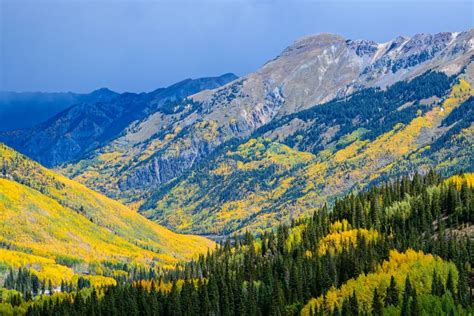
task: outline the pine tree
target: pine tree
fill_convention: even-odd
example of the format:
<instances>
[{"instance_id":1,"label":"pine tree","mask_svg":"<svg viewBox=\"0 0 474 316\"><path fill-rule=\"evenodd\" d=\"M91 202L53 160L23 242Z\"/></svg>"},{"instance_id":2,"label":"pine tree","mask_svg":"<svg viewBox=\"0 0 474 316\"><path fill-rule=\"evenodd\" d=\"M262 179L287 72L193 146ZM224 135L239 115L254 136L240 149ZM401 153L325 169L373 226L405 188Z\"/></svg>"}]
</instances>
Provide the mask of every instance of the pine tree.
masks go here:
<instances>
[{"instance_id":1,"label":"pine tree","mask_svg":"<svg viewBox=\"0 0 474 316\"><path fill-rule=\"evenodd\" d=\"M351 304L349 299L345 298L343 301L342 307L341 311L342 315L351 315Z\"/></svg>"},{"instance_id":2,"label":"pine tree","mask_svg":"<svg viewBox=\"0 0 474 316\"><path fill-rule=\"evenodd\" d=\"M46 292L46 285L45 280L42 280L41 285L41 294L45 294Z\"/></svg>"},{"instance_id":3,"label":"pine tree","mask_svg":"<svg viewBox=\"0 0 474 316\"><path fill-rule=\"evenodd\" d=\"M410 281L409 277L407 277L405 283L405 287L403 297L401 312L401 316L406 316L410 315L410 303L413 289Z\"/></svg>"},{"instance_id":4,"label":"pine tree","mask_svg":"<svg viewBox=\"0 0 474 316\"><path fill-rule=\"evenodd\" d=\"M372 314L376 316L382 315L382 311L383 307L376 287L374 290L372 306Z\"/></svg>"},{"instance_id":5,"label":"pine tree","mask_svg":"<svg viewBox=\"0 0 474 316\"><path fill-rule=\"evenodd\" d=\"M387 289L386 297L385 302L385 306L391 305L396 306L398 305L399 301L399 292L397 286L396 281L393 275L392 274L389 287Z\"/></svg>"},{"instance_id":6,"label":"pine tree","mask_svg":"<svg viewBox=\"0 0 474 316\"><path fill-rule=\"evenodd\" d=\"M273 287L272 296L271 315L283 315L284 313L284 307L285 305L283 291L281 287L280 283L277 279L274 284Z\"/></svg>"},{"instance_id":7,"label":"pine tree","mask_svg":"<svg viewBox=\"0 0 474 316\"><path fill-rule=\"evenodd\" d=\"M200 280L198 282L198 294L200 302L200 314L203 315L209 315L211 310L211 304L209 298L207 289L209 288Z\"/></svg>"},{"instance_id":8,"label":"pine tree","mask_svg":"<svg viewBox=\"0 0 474 316\"><path fill-rule=\"evenodd\" d=\"M174 315L178 316L183 314L182 313L180 298L180 294L175 281L173 281L171 291L170 289L169 298L169 315Z\"/></svg>"},{"instance_id":9,"label":"pine tree","mask_svg":"<svg viewBox=\"0 0 474 316\"><path fill-rule=\"evenodd\" d=\"M352 295L349 300L351 315L355 316L358 315L359 315L359 306L357 297L354 290Z\"/></svg>"},{"instance_id":10,"label":"pine tree","mask_svg":"<svg viewBox=\"0 0 474 316\"><path fill-rule=\"evenodd\" d=\"M254 286L253 281L249 281L247 285L247 293L246 304L247 314L250 315L256 315L257 313L257 305L256 294L257 296L256 290Z\"/></svg>"},{"instance_id":11,"label":"pine tree","mask_svg":"<svg viewBox=\"0 0 474 316\"><path fill-rule=\"evenodd\" d=\"M413 289L412 292L412 299L410 305L410 315L413 316L420 316L421 314L421 312L417 297L416 290L417 289Z\"/></svg>"},{"instance_id":12,"label":"pine tree","mask_svg":"<svg viewBox=\"0 0 474 316\"><path fill-rule=\"evenodd\" d=\"M208 282L208 293L210 304L210 308L211 306L210 312L215 314L218 315L220 314L220 300L219 289L217 283L216 277L210 277Z\"/></svg>"},{"instance_id":13,"label":"pine tree","mask_svg":"<svg viewBox=\"0 0 474 316\"><path fill-rule=\"evenodd\" d=\"M454 284L453 277L451 270L448 273L447 281L446 286L446 290L450 292L453 297L455 297L455 288Z\"/></svg>"},{"instance_id":14,"label":"pine tree","mask_svg":"<svg viewBox=\"0 0 474 316\"><path fill-rule=\"evenodd\" d=\"M469 291L470 291L467 279L466 272L464 269L460 269L459 272L458 288L457 295L457 302L461 304L461 305L465 307L469 304L470 294L469 296Z\"/></svg>"},{"instance_id":15,"label":"pine tree","mask_svg":"<svg viewBox=\"0 0 474 316\"><path fill-rule=\"evenodd\" d=\"M48 280L48 291L50 296L53 295L53 288L51 280Z\"/></svg>"}]
</instances>

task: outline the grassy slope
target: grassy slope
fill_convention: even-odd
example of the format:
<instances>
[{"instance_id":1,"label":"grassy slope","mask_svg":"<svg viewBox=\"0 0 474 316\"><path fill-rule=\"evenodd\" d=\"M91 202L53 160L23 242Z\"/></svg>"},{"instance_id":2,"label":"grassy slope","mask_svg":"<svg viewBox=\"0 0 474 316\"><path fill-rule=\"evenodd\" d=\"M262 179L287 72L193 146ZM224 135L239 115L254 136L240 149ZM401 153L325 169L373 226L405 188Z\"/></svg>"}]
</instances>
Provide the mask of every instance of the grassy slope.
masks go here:
<instances>
[{"instance_id":1,"label":"grassy slope","mask_svg":"<svg viewBox=\"0 0 474 316\"><path fill-rule=\"evenodd\" d=\"M143 217L125 206L45 168L3 145L0 145L0 175L5 179L0 179L0 242L9 249L45 258L67 259L88 264L105 261L112 262L128 262L141 264L172 265L178 260L189 259L198 253L206 252L208 248L214 246L213 242L202 237L177 234ZM2 250L5 264L15 262L8 259L6 250ZM10 251L11 258L19 256Z\"/></svg>"}]
</instances>

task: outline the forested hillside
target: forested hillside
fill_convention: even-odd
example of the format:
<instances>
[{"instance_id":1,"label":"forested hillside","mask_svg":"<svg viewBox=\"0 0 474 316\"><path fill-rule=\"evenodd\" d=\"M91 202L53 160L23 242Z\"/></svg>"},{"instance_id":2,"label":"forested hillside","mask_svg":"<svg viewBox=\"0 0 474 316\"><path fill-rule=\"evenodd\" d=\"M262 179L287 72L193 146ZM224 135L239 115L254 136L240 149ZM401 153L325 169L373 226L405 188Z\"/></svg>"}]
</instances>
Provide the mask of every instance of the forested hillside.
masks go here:
<instances>
[{"instance_id":1,"label":"forested hillside","mask_svg":"<svg viewBox=\"0 0 474 316\"><path fill-rule=\"evenodd\" d=\"M2 306L6 310L27 308L27 315L63 314L77 315L295 315L300 313L307 315L472 315L473 263L474 175L462 174L446 179L431 171L425 176L404 177L337 200L331 210L324 206L309 217L299 219L256 236L250 233L228 240L214 251L159 275L144 272L132 285L120 282L115 286L101 288L85 286L77 291L65 290L50 297L43 295L33 303L28 303L13 290ZM12 278L18 285L19 272L14 271ZM5 286L15 288L10 281Z\"/></svg>"},{"instance_id":2,"label":"forested hillside","mask_svg":"<svg viewBox=\"0 0 474 316\"><path fill-rule=\"evenodd\" d=\"M208 239L196 236L177 234L143 217L125 206L45 168L0 143L0 284L16 289L26 298L36 295L43 289L42 293L56 291L64 284L76 286L79 281L94 285L116 284L119 279L133 279L135 274L144 269L148 271L158 271L171 268L181 260L188 260L214 247L214 243ZM19 268L25 273L11 274ZM0 299L5 294L4 290L0 289Z\"/></svg>"},{"instance_id":3,"label":"forested hillside","mask_svg":"<svg viewBox=\"0 0 474 316\"><path fill-rule=\"evenodd\" d=\"M472 171L474 154L472 106L474 91L470 82L474 67L470 67L463 75L449 77L439 72L428 72L408 82L399 82L385 90L375 89L365 89L349 97L319 105L304 111L277 119L258 130L250 137L244 140L230 142L218 149L215 154L181 177L171 180L148 198L140 207L140 211L146 216L178 231L209 234L224 234L241 233L248 229L261 231L305 214L312 213L325 203L332 203L335 198L353 190L362 190L387 179L412 173L416 170L428 171L431 167L445 174L451 174L462 169Z\"/></svg>"}]
</instances>

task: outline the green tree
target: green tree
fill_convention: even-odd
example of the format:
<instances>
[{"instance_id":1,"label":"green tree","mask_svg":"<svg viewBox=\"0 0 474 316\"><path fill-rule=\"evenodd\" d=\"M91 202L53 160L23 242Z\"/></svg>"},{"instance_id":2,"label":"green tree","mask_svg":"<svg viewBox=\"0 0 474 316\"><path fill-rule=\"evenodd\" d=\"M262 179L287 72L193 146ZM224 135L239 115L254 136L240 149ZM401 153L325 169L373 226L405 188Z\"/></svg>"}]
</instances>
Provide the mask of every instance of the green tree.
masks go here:
<instances>
[{"instance_id":1,"label":"green tree","mask_svg":"<svg viewBox=\"0 0 474 316\"><path fill-rule=\"evenodd\" d=\"M412 293L413 288L412 287L409 277L407 277L405 282L405 286L402 303L401 312L401 316L409 316L410 314L410 305Z\"/></svg>"},{"instance_id":2,"label":"green tree","mask_svg":"<svg viewBox=\"0 0 474 316\"><path fill-rule=\"evenodd\" d=\"M375 288L374 291L372 305L372 314L377 316L382 315L383 306L381 302L380 296L379 296L377 288Z\"/></svg>"},{"instance_id":3,"label":"green tree","mask_svg":"<svg viewBox=\"0 0 474 316\"><path fill-rule=\"evenodd\" d=\"M355 316L358 315L359 315L359 305L357 297L354 290L352 295L349 300L351 315Z\"/></svg>"},{"instance_id":4,"label":"green tree","mask_svg":"<svg viewBox=\"0 0 474 316\"><path fill-rule=\"evenodd\" d=\"M389 287L387 289L386 293L385 306L391 305L396 306L398 305L399 301L399 291L394 277L392 274Z\"/></svg>"}]
</instances>

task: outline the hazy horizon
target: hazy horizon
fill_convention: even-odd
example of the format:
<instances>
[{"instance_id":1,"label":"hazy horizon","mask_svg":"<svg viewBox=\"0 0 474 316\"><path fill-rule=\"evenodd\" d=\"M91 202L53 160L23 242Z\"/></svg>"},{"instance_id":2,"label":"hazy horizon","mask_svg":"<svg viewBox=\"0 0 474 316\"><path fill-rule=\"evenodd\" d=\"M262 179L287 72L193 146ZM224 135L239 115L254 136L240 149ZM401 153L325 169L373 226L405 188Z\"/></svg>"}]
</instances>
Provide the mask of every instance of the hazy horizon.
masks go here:
<instances>
[{"instance_id":1,"label":"hazy horizon","mask_svg":"<svg viewBox=\"0 0 474 316\"><path fill-rule=\"evenodd\" d=\"M338 34L350 39L366 39L385 42L397 36L411 36L417 33L435 33L447 31L464 31L473 27L473 1L467 1L401 1L370 1L355 3L351 1L294 1L289 4L282 1L223 0L219 1L122 1L118 2L77 0L66 3L55 1L19 1L1 0L1 66L0 91L76 92L85 93L104 87L119 92L145 92L170 85L183 79L216 76L231 72L241 76L253 71L278 54L288 45L303 36L324 32Z\"/></svg>"}]
</instances>

